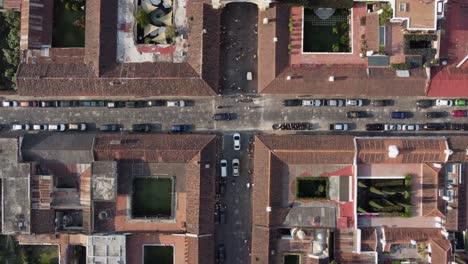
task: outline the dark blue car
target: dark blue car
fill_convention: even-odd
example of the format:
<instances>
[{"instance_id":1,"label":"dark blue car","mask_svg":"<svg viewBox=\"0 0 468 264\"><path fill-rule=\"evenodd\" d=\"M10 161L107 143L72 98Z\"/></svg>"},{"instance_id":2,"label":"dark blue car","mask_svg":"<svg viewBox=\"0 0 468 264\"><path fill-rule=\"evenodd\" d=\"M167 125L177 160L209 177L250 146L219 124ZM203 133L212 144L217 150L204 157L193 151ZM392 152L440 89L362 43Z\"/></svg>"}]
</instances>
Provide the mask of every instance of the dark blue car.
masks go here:
<instances>
[{"instance_id":1,"label":"dark blue car","mask_svg":"<svg viewBox=\"0 0 468 264\"><path fill-rule=\"evenodd\" d=\"M410 118L410 113L408 112L403 112L400 111L396 112L392 112L391 114L391 118L396 119L403 119Z\"/></svg>"},{"instance_id":2,"label":"dark blue car","mask_svg":"<svg viewBox=\"0 0 468 264\"><path fill-rule=\"evenodd\" d=\"M190 130L191 129L191 125L183 124L179 124L181 125L172 125L171 128L171 132L185 132Z\"/></svg>"}]
</instances>

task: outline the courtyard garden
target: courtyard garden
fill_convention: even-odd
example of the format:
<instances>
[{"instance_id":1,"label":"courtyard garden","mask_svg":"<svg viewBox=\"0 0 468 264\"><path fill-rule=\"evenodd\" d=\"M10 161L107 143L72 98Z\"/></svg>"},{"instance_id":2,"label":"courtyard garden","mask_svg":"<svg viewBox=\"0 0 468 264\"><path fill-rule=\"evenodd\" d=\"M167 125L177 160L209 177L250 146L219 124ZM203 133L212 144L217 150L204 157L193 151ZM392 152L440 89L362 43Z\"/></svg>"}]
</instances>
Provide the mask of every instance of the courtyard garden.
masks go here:
<instances>
[{"instance_id":1,"label":"courtyard garden","mask_svg":"<svg viewBox=\"0 0 468 264\"><path fill-rule=\"evenodd\" d=\"M329 199L329 183L328 178L324 177L302 177L296 179L296 199L301 200L325 200Z\"/></svg>"},{"instance_id":2,"label":"courtyard garden","mask_svg":"<svg viewBox=\"0 0 468 264\"><path fill-rule=\"evenodd\" d=\"M380 216L401 217L411 217L411 176L407 175L405 178L397 179L358 179L358 213L368 214L369 213L374 213Z\"/></svg>"},{"instance_id":3,"label":"courtyard garden","mask_svg":"<svg viewBox=\"0 0 468 264\"><path fill-rule=\"evenodd\" d=\"M173 264L174 262L174 250L173 246L153 245L145 245L144 248L144 264L151 264L155 263L162 264Z\"/></svg>"},{"instance_id":4,"label":"courtyard garden","mask_svg":"<svg viewBox=\"0 0 468 264\"><path fill-rule=\"evenodd\" d=\"M136 178L133 182L132 205L132 216L136 218L168 218L172 217L173 182L171 178L161 178L145 177L143 178Z\"/></svg>"},{"instance_id":5,"label":"courtyard garden","mask_svg":"<svg viewBox=\"0 0 468 264\"><path fill-rule=\"evenodd\" d=\"M172 0L138 0L138 8L136 14L137 29L136 36L136 40L137 44L173 44L176 33L175 25L173 25L173 11Z\"/></svg>"},{"instance_id":6,"label":"courtyard garden","mask_svg":"<svg viewBox=\"0 0 468 264\"><path fill-rule=\"evenodd\" d=\"M287 254L283 255L283 263L286 264L297 264L301 263L301 256L298 254Z\"/></svg>"},{"instance_id":7,"label":"courtyard garden","mask_svg":"<svg viewBox=\"0 0 468 264\"><path fill-rule=\"evenodd\" d=\"M84 47L85 39L85 12L86 0L54 0L53 26L52 45L54 47Z\"/></svg>"},{"instance_id":8,"label":"courtyard garden","mask_svg":"<svg viewBox=\"0 0 468 264\"><path fill-rule=\"evenodd\" d=\"M319 9L304 9L303 28L303 52L351 52L350 39L350 9L317 8Z\"/></svg>"},{"instance_id":9,"label":"courtyard garden","mask_svg":"<svg viewBox=\"0 0 468 264\"><path fill-rule=\"evenodd\" d=\"M437 38L437 36L433 34L404 34L404 44L403 48L404 50L404 54L409 55L422 55L422 63L428 65L435 64L434 57L435 59L436 51L432 46L432 41L435 41Z\"/></svg>"}]
</instances>

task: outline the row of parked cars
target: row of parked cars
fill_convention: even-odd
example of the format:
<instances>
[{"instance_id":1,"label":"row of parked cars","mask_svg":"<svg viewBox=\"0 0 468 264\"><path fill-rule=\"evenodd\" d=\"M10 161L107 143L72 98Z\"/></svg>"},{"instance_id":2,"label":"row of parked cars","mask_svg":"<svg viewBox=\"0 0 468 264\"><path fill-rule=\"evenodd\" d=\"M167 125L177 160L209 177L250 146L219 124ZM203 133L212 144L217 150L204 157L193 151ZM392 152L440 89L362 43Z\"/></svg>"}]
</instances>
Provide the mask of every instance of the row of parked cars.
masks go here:
<instances>
[{"instance_id":1,"label":"row of parked cars","mask_svg":"<svg viewBox=\"0 0 468 264\"><path fill-rule=\"evenodd\" d=\"M363 106L364 104L364 100L360 99L345 99L347 100L341 99L302 99L304 100L296 99L289 99L283 101L283 105L286 106L313 106L315 107L324 106L340 107L345 106ZM388 100L379 100L380 101L379 103L386 105L386 101Z\"/></svg>"},{"instance_id":2,"label":"row of parked cars","mask_svg":"<svg viewBox=\"0 0 468 264\"><path fill-rule=\"evenodd\" d=\"M454 123L437 123L415 124L384 124L377 123L373 124L366 124L366 131L416 131L423 130L428 131L451 130L463 130L468 131L468 124Z\"/></svg>"},{"instance_id":3,"label":"row of parked cars","mask_svg":"<svg viewBox=\"0 0 468 264\"><path fill-rule=\"evenodd\" d=\"M194 101L188 100L159 100L137 101L114 101L92 100L81 101L79 100L50 100L48 101L2 101L2 106L5 107L97 107L120 108L126 107L129 108L138 108L158 106L177 107L183 107L192 105Z\"/></svg>"},{"instance_id":4,"label":"row of parked cars","mask_svg":"<svg viewBox=\"0 0 468 264\"><path fill-rule=\"evenodd\" d=\"M86 131L88 126L84 123L72 123L70 124L12 124L11 129L11 130L16 131L24 130L25 131L31 130L38 131Z\"/></svg>"}]
</instances>

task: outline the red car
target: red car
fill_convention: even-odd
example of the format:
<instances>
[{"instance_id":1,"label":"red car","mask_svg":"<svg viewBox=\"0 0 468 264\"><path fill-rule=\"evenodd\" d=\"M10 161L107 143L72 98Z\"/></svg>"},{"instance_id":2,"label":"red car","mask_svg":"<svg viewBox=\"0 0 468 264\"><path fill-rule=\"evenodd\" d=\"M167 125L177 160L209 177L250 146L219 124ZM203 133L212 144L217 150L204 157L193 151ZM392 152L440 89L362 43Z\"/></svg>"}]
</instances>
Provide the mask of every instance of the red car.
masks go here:
<instances>
[{"instance_id":1,"label":"red car","mask_svg":"<svg viewBox=\"0 0 468 264\"><path fill-rule=\"evenodd\" d=\"M453 110L451 113L452 117L466 117L468 113L468 111L462 110Z\"/></svg>"}]
</instances>

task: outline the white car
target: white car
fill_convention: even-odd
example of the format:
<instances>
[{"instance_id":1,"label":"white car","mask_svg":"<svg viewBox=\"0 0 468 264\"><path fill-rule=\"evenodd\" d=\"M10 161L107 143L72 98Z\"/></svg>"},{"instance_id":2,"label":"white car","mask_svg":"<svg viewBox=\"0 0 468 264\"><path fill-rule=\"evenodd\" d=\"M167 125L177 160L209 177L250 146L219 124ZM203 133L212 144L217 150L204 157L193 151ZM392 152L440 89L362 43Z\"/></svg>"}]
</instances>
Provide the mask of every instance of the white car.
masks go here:
<instances>
[{"instance_id":1,"label":"white car","mask_svg":"<svg viewBox=\"0 0 468 264\"><path fill-rule=\"evenodd\" d=\"M235 133L233 134L234 150L240 150L240 146L241 142L240 143L241 138L239 133Z\"/></svg>"},{"instance_id":2,"label":"white car","mask_svg":"<svg viewBox=\"0 0 468 264\"><path fill-rule=\"evenodd\" d=\"M185 105L185 101L181 100L179 101L167 101L167 106L170 107L185 107L186 103Z\"/></svg>"},{"instance_id":3,"label":"white car","mask_svg":"<svg viewBox=\"0 0 468 264\"><path fill-rule=\"evenodd\" d=\"M394 130L398 131L402 130L402 125L400 124L385 124L384 127L384 131L396 131Z\"/></svg>"},{"instance_id":4,"label":"white car","mask_svg":"<svg viewBox=\"0 0 468 264\"><path fill-rule=\"evenodd\" d=\"M12 129L13 131L22 130L30 130L31 128L32 127L28 124L14 124L12 125Z\"/></svg>"},{"instance_id":5,"label":"white car","mask_svg":"<svg viewBox=\"0 0 468 264\"><path fill-rule=\"evenodd\" d=\"M344 123L333 123L335 124L330 124L329 128L330 128L331 131L347 131L349 128L348 124Z\"/></svg>"},{"instance_id":6,"label":"white car","mask_svg":"<svg viewBox=\"0 0 468 264\"><path fill-rule=\"evenodd\" d=\"M33 130L40 131L44 131L48 130L48 125L44 124L37 124L33 125Z\"/></svg>"},{"instance_id":7,"label":"white car","mask_svg":"<svg viewBox=\"0 0 468 264\"><path fill-rule=\"evenodd\" d=\"M416 124L403 124L402 126L402 130L405 131L418 131L420 130L420 126Z\"/></svg>"},{"instance_id":8,"label":"white car","mask_svg":"<svg viewBox=\"0 0 468 264\"><path fill-rule=\"evenodd\" d=\"M2 104L3 107L18 107L18 105L19 105L17 101L3 101Z\"/></svg>"},{"instance_id":9,"label":"white car","mask_svg":"<svg viewBox=\"0 0 468 264\"><path fill-rule=\"evenodd\" d=\"M237 159L233 159L232 161L233 175L234 176L239 176L239 159L235 158Z\"/></svg>"},{"instance_id":10,"label":"white car","mask_svg":"<svg viewBox=\"0 0 468 264\"><path fill-rule=\"evenodd\" d=\"M346 106L363 106L363 100L359 99L347 99L346 102Z\"/></svg>"},{"instance_id":11,"label":"white car","mask_svg":"<svg viewBox=\"0 0 468 264\"><path fill-rule=\"evenodd\" d=\"M326 101L326 105L336 107L340 107L345 106L345 101L341 99L330 99Z\"/></svg>"},{"instance_id":12,"label":"white car","mask_svg":"<svg viewBox=\"0 0 468 264\"><path fill-rule=\"evenodd\" d=\"M48 127L49 132L50 131L65 131L66 129L66 128L65 124L58 124L56 125L54 124L50 125Z\"/></svg>"},{"instance_id":13,"label":"white car","mask_svg":"<svg viewBox=\"0 0 468 264\"><path fill-rule=\"evenodd\" d=\"M453 100L447 99L437 99L436 102L436 106L453 106Z\"/></svg>"},{"instance_id":14,"label":"white car","mask_svg":"<svg viewBox=\"0 0 468 264\"><path fill-rule=\"evenodd\" d=\"M321 100L316 99L314 100L302 100L302 105L305 106L321 106L322 104Z\"/></svg>"}]
</instances>

